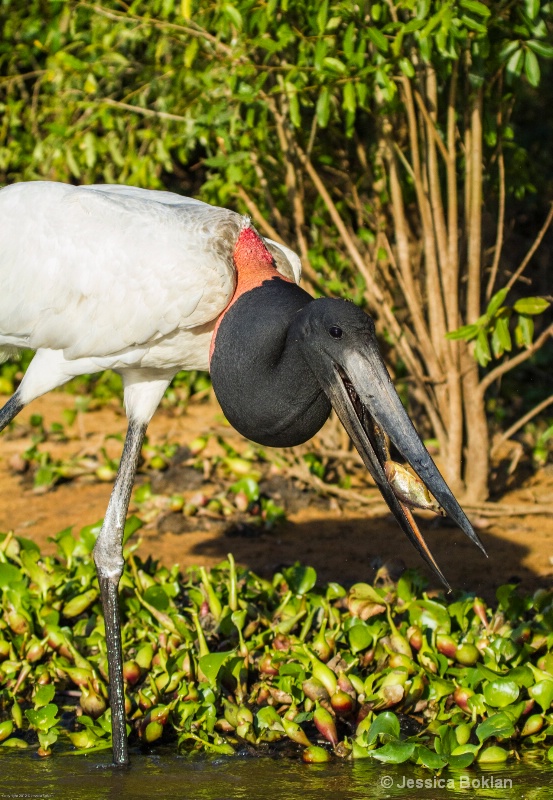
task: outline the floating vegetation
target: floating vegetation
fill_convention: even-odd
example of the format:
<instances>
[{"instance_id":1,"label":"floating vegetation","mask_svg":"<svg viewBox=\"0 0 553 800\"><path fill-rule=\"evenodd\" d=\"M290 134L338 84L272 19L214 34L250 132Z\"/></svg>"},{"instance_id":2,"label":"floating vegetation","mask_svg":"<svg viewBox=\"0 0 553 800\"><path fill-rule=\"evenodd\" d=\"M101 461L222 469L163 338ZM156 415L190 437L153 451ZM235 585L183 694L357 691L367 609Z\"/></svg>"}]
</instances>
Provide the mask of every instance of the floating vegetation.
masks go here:
<instances>
[{"instance_id":1,"label":"floating vegetation","mask_svg":"<svg viewBox=\"0 0 553 800\"><path fill-rule=\"evenodd\" d=\"M127 541L125 571L120 585L127 717L131 745L151 746L162 741L176 748L228 754L250 751L280 753L312 763L334 759L371 758L390 763L413 762L431 770L501 762L530 750L553 760L553 710L553 593L542 590L523 598L511 584L497 590L497 608L488 608L480 598L463 594L452 601L425 593L421 576L407 571L396 584L373 586L360 582L347 590L334 582L320 588L314 568L297 565L281 570L270 581L235 565L232 556L213 570L167 568L150 559L142 561ZM99 526L88 526L75 539L68 529L55 536L58 556L43 556L34 542L7 534L0 537L0 754L10 748L37 748L40 755L103 749L111 746L106 647L95 567L91 555ZM127 540L141 525L135 516L127 522Z\"/></svg>"}]
</instances>

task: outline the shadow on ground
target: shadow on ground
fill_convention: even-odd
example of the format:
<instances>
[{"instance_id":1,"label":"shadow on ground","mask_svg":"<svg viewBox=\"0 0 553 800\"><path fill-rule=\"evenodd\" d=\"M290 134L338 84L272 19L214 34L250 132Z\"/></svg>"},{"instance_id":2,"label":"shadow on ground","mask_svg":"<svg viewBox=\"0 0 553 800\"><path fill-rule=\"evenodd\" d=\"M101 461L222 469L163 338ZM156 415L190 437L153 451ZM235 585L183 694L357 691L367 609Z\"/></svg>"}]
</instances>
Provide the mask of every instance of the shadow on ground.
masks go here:
<instances>
[{"instance_id":1,"label":"shadow on ground","mask_svg":"<svg viewBox=\"0 0 553 800\"><path fill-rule=\"evenodd\" d=\"M249 566L253 571L266 576L297 561L315 567L320 582L337 581L347 586L360 581L372 581L383 564L395 578L400 574L403 567L416 568L427 576L430 587L439 587L439 582L425 565L390 515L374 518L325 516L319 511L317 518L300 522L288 521L267 532L261 532L251 527L221 524L210 526L211 534L198 539L184 531L175 537L174 545L181 548L181 557L175 559L183 563L213 563L224 559L231 551L237 562ZM499 585L512 582L520 582L524 591L531 591L541 586L551 586L550 576L536 574L525 562L531 550L524 544L524 524L510 518L505 526L499 523L478 532L489 554L488 560L456 527L420 519L420 527L443 572L454 590L472 591L491 599ZM548 550L544 546L544 558L548 558Z\"/></svg>"}]
</instances>

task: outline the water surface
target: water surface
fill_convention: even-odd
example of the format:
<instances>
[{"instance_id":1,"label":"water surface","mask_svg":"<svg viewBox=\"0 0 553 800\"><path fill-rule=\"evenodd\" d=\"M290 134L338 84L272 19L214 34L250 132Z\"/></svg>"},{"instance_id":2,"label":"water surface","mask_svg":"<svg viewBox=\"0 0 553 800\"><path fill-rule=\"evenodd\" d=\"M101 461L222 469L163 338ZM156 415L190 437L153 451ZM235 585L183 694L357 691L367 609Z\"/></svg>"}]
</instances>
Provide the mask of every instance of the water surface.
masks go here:
<instances>
[{"instance_id":1,"label":"water surface","mask_svg":"<svg viewBox=\"0 0 553 800\"><path fill-rule=\"evenodd\" d=\"M515 763L507 768L472 769L461 772L448 771L437 777L411 765L390 767L367 760L352 762L335 762L325 765L305 765L297 761L259 757L192 758L161 751L149 754L134 753L130 769L120 770L111 767L108 752L85 756L55 756L46 760L24 751L0 754L0 800L125 800L285 800L380 800L386 798L412 798L418 800L453 800L460 797L480 798L484 800L545 800L553 796L553 765L538 759Z\"/></svg>"}]
</instances>

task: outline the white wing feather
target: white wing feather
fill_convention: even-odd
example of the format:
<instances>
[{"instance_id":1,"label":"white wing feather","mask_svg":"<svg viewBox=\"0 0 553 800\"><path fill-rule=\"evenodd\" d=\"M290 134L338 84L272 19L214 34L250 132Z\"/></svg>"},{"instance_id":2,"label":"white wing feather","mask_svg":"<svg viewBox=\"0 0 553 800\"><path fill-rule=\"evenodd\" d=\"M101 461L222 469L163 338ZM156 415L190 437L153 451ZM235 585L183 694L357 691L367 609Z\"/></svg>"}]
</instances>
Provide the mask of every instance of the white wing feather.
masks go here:
<instances>
[{"instance_id":1,"label":"white wing feather","mask_svg":"<svg viewBox=\"0 0 553 800\"><path fill-rule=\"evenodd\" d=\"M175 331L202 326L217 318L232 297L235 281L232 252L245 219L236 213L168 192L158 192L123 186L97 186L77 187L45 182L19 183L0 191L0 348L5 350L11 346L63 350L66 359L114 354L139 345L151 344ZM271 242L285 262L278 267L299 281L300 265L298 257L285 247Z\"/></svg>"}]
</instances>

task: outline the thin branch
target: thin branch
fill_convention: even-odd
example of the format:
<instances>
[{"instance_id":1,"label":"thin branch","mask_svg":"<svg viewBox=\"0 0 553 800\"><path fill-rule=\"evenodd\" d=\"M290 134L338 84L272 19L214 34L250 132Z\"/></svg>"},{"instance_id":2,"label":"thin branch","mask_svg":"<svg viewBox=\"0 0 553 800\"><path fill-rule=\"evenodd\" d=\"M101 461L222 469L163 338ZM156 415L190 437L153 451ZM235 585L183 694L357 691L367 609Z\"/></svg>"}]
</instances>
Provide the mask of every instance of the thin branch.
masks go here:
<instances>
[{"instance_id":1,"label":"thin branch","mask_svg":"<svg viewBox=\"0 0 553 800\"><path fill-rule=\"evenodd\" d=\"M343 220L319 174L304 151L297 144L296 149L299 159L324 202L335 225L352 259L365 280L368 289L375 304L379 305L383 303L384 298L372 275L368 272L365 262Z\"/></svg>"},{"instance_id":2,"label":"thin branch","mask_svg":"<svg viewBox=\"0 0 553 800\"><path fill-rule=\"evenodd\" d=\"M494 257L486 291L486 299L488 303L491 298L497 275L498 268L503 246L504 230L505 204L506 193L505 190L505 173L504 156L501 148L498 157L499 185L499 201L498 216L496 240L494 250Z\"/></svg>"},{"instance_id":3,"label":"thin branch","mask_svg":"<svg viewBox=\"0 0 553 800\"><path fill-rule=\"evenodd\" d=\"M406 76L402 76L400 83L404 91L404 102L408 123L408 129L410 145L412 156L413 172L419 182L421 178L420 159L420 154L417 133L417 122L410 80Z\"/></svg>"},{"instance_id":4,"label":"thin branch","mask_svg":"<svg viewBox=\"0 0 553 800\"><path fill-rule=\"evenodd\" d=\"M372 495L366 494L352 490L344 489L335 485L326 483L316 476L309 472L307 468L290 467L287 471L287 475L297 479L314 488L323 495L332 495L347 501L356 503L360 505L374 507L370 516L377 516L385 513L388 509L387 505L382 502L382 496L373 491Z\"/></svg>"},{"instance_id":5,"label":"thin branch","mask_svg":"<svg viewBox=\"0 0 553 800\"><path fill-rule=\"evenodd\" d=\"M104 8L104 7L80 1L77 5L92 10L99 15L117 22L134 22L159 28L166 30L171 30L208 41L217 50L219 50L226 55L231 55L239 61L244 61L245 59L237 56L232 47L226 45L219 39L215 36L191 21L188 26L181 25L149 17L127 13L123 13Z\"/></svg>"},{"instance_id":6,"label":"thin branch","mask_svg":"<svg viewBox=\"0 0 553 800\"><path fill-rule=\"evenodd\" d=\"M463 503L464 509L468 512L475 512L484 517L520 516L533 515L551 515L551 506L547 504L532 504L532 503L517 505L510 505L498 503L493 503L473 504L469 503Z\"/></svg>"},{"instance_id":7,"label":"thin branch","mask_svg":"<svg viewBox=\"0 0 553 800\"><path fill-rule=\"evenodd\" d=\"M424 178L426 174L421 167L421 151L419 147L419 135L424 142L423 130L419 133L419 127L411 85L410 81L404 76L400 82L403 92L403 102L407 114L408 128L412 157L413 178L422 228L423 247L425 263L425 271L427 294L428 327L435 351L440 358L448 348L445 336L447 329L439 273L439 268L436 250L436 240L432 208Z\"/></svg>"},{"instance_id":8,"label":"thin branch","mask_svg":"<svg viewBox=\"0 0 553 800\"><path fill-rule=\"evenodd\" d=\"M276 127L285 166L285 183L288 199L292 209L292 218L302 260L307 264L309 263L307 243L304 234L305 218L303 202L301 196L302 188L299 184L294 155L296 142L291 140L289 128L285 123L285 114L275 113ZM315 273L311 270L311 279L316 280ZM272 105L276 112L278 108L275 100ZM282 95L282 102L287 103L286 95Z\"/></svg>"},{"instance_id":9,"label":"thin branch","mask_svg":"<svg viewBox=\"0 0 553 800\"><path fill-rule=\"evenodd\" d=\"M499 138L498 157L499 187L498 220L494 256L486 292L486 298L489 303L493 292L503 245L504 233L505 201L506 197L505 184L505 170L504 157L502 145L502 137ZM497 126L500 130L503 124L501 104L497 116ZM500 93L502 93L502 74L500 77Z\"/></svg>"},{"instance_id":10,"label":"thin branch","mask_svg":"<svg viewBox=\"0 0 553 800\"><path fill-rule=\"evenodd\" d=\"M239 196L243 201L255 223L260 228L264 235L281 244L286 244L277 231L263 216L259 207L242 186L238 186L237 191Z\"/></svg>"},{"instance_id":11,"label":"thin branch","mask_svg":"<svg viewBox=\"0 0 553 800\"><path fill-rule=\"evenodd\" d=\"M101 98L97 103L102 103L107 105L136 113L146 117L164 119L180 122L185 122L187 121L186 117L166 112L157 111L150 109L137 106L108 98Z\"/></svg>"},{"instance_id":12,"label":"thin branch","mask_svg":"<svg viewBox=\"0 0 553 800\"><path fill-rule=\"evenodd\" d=\"M447 102L446 129L446 137L448 156L446 163L447 243L447 257L444 262L445 266L442 270L442 280L445 294L444 303L448 330L455 330L459 325L459 230L458 207L458 179L456 165L456 143L457 139L456 118L456 104L458 73L458 61L453 63ZM462 381L460 370L459 342L449 340L448 345L447 369L448 385L448 430L446 460L447 477L454 491L462 486L462 457L463 435L466 422L463 412Z\"/></svg>"},{"instance_id":13,"label":"thin branch","mask_svg":"<svg viewBox=\"0 0 553 800\"><path fill-rule=\"evenodd\" d=\"M41 69L39 70L35 70L24 73L18 73L14 75L2 77L0 79L0 87L9 86L10 84L19 82L24 80L28 78L32 78L46 74L49 71L45 69Z\"/></svg>"},{"instance_id":14,"label":"thin branch","mask_svg":"<svg viewBox=\"0 0 553 800\"><path fill-rule=\"evenodd\" d=\"M457 129L456 128L456 110L455 106L458 74L458 62L454 62L452 73L448 99L447 116L447 144L449 157L447 163L447 181L448 247L446 293L445 301L448 329L453 330L459 327L459 288L458 284L459 276L459 230L458 207L458 180L456 166L456 155L455 150ZM458 345L449 349L451 353L456 353L455 360L458 365Z\"/></svg>"},{"instance_id":15,"label":"thin branch","mask_svg":"<svg viewBox=\"0 0 553 800\"><path fill-rule=\"evenodd\" d=\"M550 405L553 404L553 395L550 395L549 397L540 403L528 412L503 433L501 435L495 442L492 449L492 456L501 443L502 443L510 438L528 422L534 417Z\"/></svg>"},{"instance_id":16,"label":"thin branch","mask_svg":"<svg viewBox=\"0 0 553 800\"><path fill-rule=\"evenodd\" d=\"M260 185L263 191L268 206L273 217L276 221L278 225L283 226L283 220L282 215L274 199L266 176L256 152L252 152L251 156L251 160Z\"/></svg>"},{"instance_id":17,"label":"thin branch","mask_svg":"<svg viewBox=\"0 0 553 800\"><path fill-rule=\"evenodd\" d=\"M433 301L443 307L444 339L447 328L446 318L445 299L447 291L447 273L448 243L443 202L441 188L440 172L433 133L436 129L438 95L435 69L428 67L427 72L427 78L426 82L430 111L426 110L425 121L427 137L427 173L429 186L432 217L436 241L437 260L438 264L436 280L439 291Z\"/></svg>"},{"instance_id":18,"label":"thin branch","mask_svg":"<svg viewBox=\"0 0 553 800\"><path fill-rule=\"evenodd\" d=\"M523 272L529 262L540 245L546 232L550 225L553 219L553 203L552 203L545 221L528 252L518 268L513 274L507 284L507 288L511 288Z\"/></svg>"},{"instance_id":19,"label":"thin branch","mask_svg":"<svg viewBox=\"0 0 553 800\"><path fill-rule=\"evenodd\" d=\"M418 106L422 114L427 127L427 130L430 134L431 138L438 147L445 162L448 163L450 159L449 153L440 135L435 122L431 117L427 109L423 99L419 92L415 89L414 96Z\"/></svg>"},{"instance_id":20,"label":"thin branch","mask_svg":"<svg viewBox=\"0 0 553 800\"><path fill-rule=\"evenodd\" d=\"M548 338L553 336L553 322L542 333L529 348L510 359L504 362L486 375L480 382L478 386L479 391L483 394L491 384L503 375L525 361L532 356L535 352L541 348Z\"/></svg>"},{"instance_id":21,"label":"thin branch","mask_svg":"<svg viewBox=\"0 0 553 800\"><path fill-rule=\"evenodd\" d=\"M467 310L466 316L467 323L474 323L480 315L481 291L481 255L482 197L482 137L483 93L481 88L474 99L470 117L471 141L471 148L469 154L470 190L470 215L468 221L468 252L467 256L468 264Z\"/></svg>"},{"instance_id":22,"label":"thin branch","mask_svg":"<svg viewBox=\"0 0 553 800\"><path fill-rule=\"evenodd\" d=\"M436 379L441 375L441 368L432 342L429 336L422 307L422 299L420 291L416 287L413 274L409 249L409 234L402 193L397 170L396 160L393 149L388 141L387 145L388 161L388 170L392 212L394 224L399 265L393 259L392 264L395 269L400 286L413 320L413 324L420 347L430 375ZM392 256L391 249L387 255Z\"/></svg>"}]
</instances>

